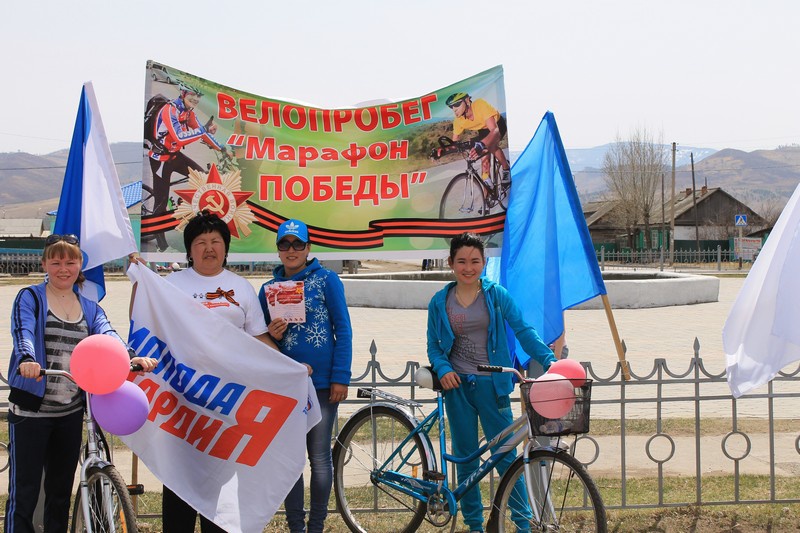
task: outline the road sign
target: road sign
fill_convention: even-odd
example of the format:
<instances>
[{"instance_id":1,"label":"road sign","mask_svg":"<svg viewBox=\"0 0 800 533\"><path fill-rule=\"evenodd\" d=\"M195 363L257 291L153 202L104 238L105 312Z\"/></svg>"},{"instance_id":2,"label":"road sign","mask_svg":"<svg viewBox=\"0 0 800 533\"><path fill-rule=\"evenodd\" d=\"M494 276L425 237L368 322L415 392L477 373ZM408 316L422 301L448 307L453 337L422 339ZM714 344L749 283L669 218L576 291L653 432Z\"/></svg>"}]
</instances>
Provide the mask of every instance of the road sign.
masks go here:
<instances>
[{"instance_id":1,"label":"road sign","mask_svg":"<svg viewBox=\"0 0 800 533\"><path fill-rule=\"evenodd\" d=\"M735 216L735 226L738 227L745 227L748 225L747 222L747 215L743 214L738 214L736 215Z\"/></svg>"},{"instance_id":2,"label":"road sign","mask_svg":"<svg viewBox=\"0 0 800 533\"><path fill-rule=\"evenodd\" d=\"M762 245L762 242L760 238L734 238L734 254L737 259L741 258L748 261L752 261L760 250Z\"/></svg>"}]
</instances>

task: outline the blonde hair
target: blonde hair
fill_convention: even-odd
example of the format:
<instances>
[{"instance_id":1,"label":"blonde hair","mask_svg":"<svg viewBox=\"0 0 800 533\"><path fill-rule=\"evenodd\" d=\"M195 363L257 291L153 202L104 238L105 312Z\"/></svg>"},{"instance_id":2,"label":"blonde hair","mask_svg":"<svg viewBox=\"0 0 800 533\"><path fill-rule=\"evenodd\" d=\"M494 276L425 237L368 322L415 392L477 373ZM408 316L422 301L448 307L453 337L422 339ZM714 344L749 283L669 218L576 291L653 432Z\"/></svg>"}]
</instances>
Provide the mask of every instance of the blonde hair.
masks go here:
<instances>
[{"instance_id":1,"label":"blonde hair","mask_svg":"<svg viewBox=\"0 0 800 533\"><path fill-rule=\"evenodd\" d=\"M54 258L61 258L74 259L83 262L83 255L78 244L71 244L63 240L61 240L49 245L46 245L43 251L42 260L43 262ZM80 286L86 279L82 271L81 270L75 282Z\"/></svg>"}]
</instances>

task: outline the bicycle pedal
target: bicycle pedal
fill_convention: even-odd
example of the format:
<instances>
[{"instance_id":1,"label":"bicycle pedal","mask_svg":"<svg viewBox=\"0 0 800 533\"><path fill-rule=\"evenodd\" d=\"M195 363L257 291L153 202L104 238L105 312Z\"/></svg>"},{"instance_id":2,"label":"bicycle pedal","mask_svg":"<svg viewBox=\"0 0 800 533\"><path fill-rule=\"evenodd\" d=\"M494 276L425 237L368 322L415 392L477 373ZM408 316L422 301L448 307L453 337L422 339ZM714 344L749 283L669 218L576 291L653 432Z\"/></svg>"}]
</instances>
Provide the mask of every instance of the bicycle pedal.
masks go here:
<instances>
[{"instance_id":1,"label":"bicycle pedal","mask_svg":"<svg viewBox=\"0 0 800 533\"><path fill-rule=\"evenodd\" d=\"M136 495L136 496L145 494L144 493L144 488L143 484L138 484L134 485L127 485L127 488L130 495Z\"/></svg>"},{"instance_id":2,"label":"bicycle pedal","mask_svg":"<svg viewBox=\"0 0 800 533\"><path fill-rule=\"evenodd\" d=\"M443 473L436 471L424 471L424 479L429 481L433 481L437 482L442 481L446 478Z\"/></svg>"}]
</instances>

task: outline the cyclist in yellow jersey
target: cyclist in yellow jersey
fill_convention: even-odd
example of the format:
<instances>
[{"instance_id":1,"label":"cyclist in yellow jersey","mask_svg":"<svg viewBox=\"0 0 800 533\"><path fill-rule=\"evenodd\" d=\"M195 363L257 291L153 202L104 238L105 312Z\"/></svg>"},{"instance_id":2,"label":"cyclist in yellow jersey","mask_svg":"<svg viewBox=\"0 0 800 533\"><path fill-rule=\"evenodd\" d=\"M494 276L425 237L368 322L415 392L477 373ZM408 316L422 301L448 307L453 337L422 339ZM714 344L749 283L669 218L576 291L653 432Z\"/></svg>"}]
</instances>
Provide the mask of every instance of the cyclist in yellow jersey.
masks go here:
<instances>
[{"instance_id":1,"label":"cyclist in yellow jersey","mask_svg":"<svg viewBox=\"0 0 800 533\"><path fill-rule=\"evenodd\" d=\"M455 115L453 123L453 140L457 141L464 131L477 131L479 140L470 152L470 159L476 159L486 152L493 152L500 163L503 170L502 181L506 183L509 179L509 162L499 144L506 133L506 125L504 117L490 104L484 100L479 98L473 101L470 95L464 92L458 92L451 95L446 101L446 105L452 109ZM489 158L482 158L482 178L487 181L489 175Z\"/></svg>"}]
</instances>

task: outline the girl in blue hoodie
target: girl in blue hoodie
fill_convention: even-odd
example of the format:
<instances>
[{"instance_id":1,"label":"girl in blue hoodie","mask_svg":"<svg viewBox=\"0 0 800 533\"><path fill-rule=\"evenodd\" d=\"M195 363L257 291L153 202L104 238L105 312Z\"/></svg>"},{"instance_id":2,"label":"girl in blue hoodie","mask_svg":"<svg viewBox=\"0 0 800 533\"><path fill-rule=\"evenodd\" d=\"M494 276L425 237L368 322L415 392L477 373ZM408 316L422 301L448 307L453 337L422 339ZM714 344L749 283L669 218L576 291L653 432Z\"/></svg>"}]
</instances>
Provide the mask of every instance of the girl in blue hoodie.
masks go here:
<instances>
[{"instance_id":1,"label":"girl in blue hoodie","mask_svg":"<svg viewBox=\"0 0 800 533\"><path fill-rule=\"evenodd\" d=\"M514 390L510 373L485 373L477 370L478 365L512 366L505 327L507 323L525 351L546 369L556 360L553 353L543 342L533 327L525 322L519 309L505 288L481 276L485 265L484 244L477 235L465 233L452 239L448 263L457 279L434 295L428 308L427 347L428 357L445 391L444 400L449 423L453 456L465 457L477 450L479 441L478 424L479 419L488 441L513 422L509 395ZM464 521L473 532L483 532L483 509L479 486L475 485L460 501ZM457 475L459 483L468 478L478 467L478 458L470 462L457 464ZM512 453L496 466L501 476L515 459Z\"/></svg>"},{"instance_id":2,"label":"girl in blue hoodie","mask_svg":"<svg viewBox=\"0 0 800 533\"><path fill-rule=\"evenodd\" d=\"M304 503L304 484L302 475L287 496L284 505L290 532L323 533L333 478L331 447L332 429L337 416L339 403L347 398L351 374L352 350L352 330L342 282L336 273L321 266L317 259L308 260L311 247L307 226L299 220L288 220L279 227L276 241L281 264L273 271L273 279L263 285L258 296L265 314L269 333L277 343L281 352L295 360L310 367L311 375L323 419L307 433L307 448L311 469L310 492L310 510L306 529ZM305 311L305 323L287 322L284 318L271 316L267 288L271 284L280 282L302 282Z\"/></svg>"}]
</instances>

